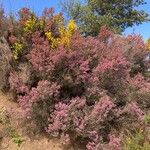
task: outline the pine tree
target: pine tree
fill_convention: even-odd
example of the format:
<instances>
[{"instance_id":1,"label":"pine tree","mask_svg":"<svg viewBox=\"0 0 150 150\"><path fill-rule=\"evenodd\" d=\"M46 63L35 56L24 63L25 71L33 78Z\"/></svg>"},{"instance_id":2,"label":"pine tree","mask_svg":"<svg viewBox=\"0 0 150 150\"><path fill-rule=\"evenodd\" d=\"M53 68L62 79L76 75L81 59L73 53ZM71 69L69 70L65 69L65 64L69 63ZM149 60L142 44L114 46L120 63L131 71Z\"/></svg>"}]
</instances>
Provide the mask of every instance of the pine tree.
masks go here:
<instances>
[{"instance_id":1,"label":"pine tree","mask_svg":"<svg viewBox=\"0 0 150 150\"><path fill-rule=\"evenodd\" d=\"M93 35L93 36L97 35L101 26L106 25L111 28L111 29L117 33L120 33L124 31L127 27L131 27L134 25L138 25L143 23L144 22L149 21L148 16L148 14L142 10L137 10L138 6L146 4L147 3L143 1L145 0L84 0L86 1L80 0L64 0L61 4L63 11L67 16L70 19L75 19L82 33L86 35Z\"/></svg>"}]
</instances>

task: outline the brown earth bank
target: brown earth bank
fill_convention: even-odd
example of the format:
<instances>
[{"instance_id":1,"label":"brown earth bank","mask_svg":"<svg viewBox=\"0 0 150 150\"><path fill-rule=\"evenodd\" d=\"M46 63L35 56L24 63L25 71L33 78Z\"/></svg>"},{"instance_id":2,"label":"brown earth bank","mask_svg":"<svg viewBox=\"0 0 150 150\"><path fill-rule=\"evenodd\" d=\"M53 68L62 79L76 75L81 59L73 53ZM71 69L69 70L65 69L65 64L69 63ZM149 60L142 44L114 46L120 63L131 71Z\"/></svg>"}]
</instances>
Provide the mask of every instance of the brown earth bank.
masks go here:
<instances>
[{"instance_id":1,"label":"brown earth bank","mask_svg":"<svg viewBox=\"0 0 150 150\"><path fill-rule=\"evenodd\" d=\"M44 136L40 135L34 131L33 126L35 126L26 122L25 124L25 120L22 119L21 110L16 102L15 103L7 93L7 95L0 92L0 111L8 110L11 116L10 119L10 125L3 123L5 124L0 123L0 150L75 150L69 146L70 147L65 147L62 145L60 140L56 139L50 139ZM19 135L21 139L21 143L19 147L18 148L17 143L19 143L19 141L14 142L11 136L10 137L8 131L10 127L11 125L11 128L15 130L15 132Z\"/></svg>"}]
</instances>

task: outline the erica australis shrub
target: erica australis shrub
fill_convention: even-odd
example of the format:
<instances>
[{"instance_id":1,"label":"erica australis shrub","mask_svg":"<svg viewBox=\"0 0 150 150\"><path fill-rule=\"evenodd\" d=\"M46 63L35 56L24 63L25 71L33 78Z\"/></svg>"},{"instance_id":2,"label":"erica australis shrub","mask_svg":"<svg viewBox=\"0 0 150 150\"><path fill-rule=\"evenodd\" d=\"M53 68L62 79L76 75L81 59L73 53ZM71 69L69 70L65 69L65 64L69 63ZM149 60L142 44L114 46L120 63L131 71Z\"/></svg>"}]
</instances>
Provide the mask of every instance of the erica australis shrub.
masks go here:
<instances>
[{"instance_id":1,"label":"erica australis shrub","mask_svg":"<svg viewBox=\"0 0 150 150\"><path fill-rule=\"evenodd\" d=\"M43 127L43 125L45 125L48 120L47 119L49 115L51 107L52 109L55 102L56 100L57 102L57 98L59 94L59 90L60 86L56 83L52 83L46 80L42 81L39 81L37 86L36 88L34 87L28 92L23 96L19 96L19 98L18 100L20 105L23 109L26 117L28 118L32 118L31 117L35 119L36 123L38 123L39 127Z\"/></svg>"},{"instance_id":2,"label":"erica australis shrub","mask_svg":"<svg viewBox=\"0 0 150 150\"><path fill-rule=\"evenodd\" d=\"M19 94L20 93L28 93L29 90L27 86L24 84L23 83L20 78L18 74L16 73L18 72L12 72L14 73L10 73L9 81L11 89L17 91L15 92Z\"/></svg>"},{"instance_id":3,"label":"erica australis shrub","mask_svg":"<svg viewBox=\"0 0 150 150\"><path fill-rule=\"evenodd\" d=\"M121 132L125 125L131 125L136 122L140 124L143 122L144 114L149 108L150 88L150 83L145 75L147 71L144 62L145 57L147 53L145 45L141 37L137 35L122 36L116 35L105 27L102 27L97 37L83 37L78 31L75 23L72 19L66 26L63 20L62 14L54 14L54 9L45 9L42 16L38 17L28 9L24 8L19 12L20 16L19 20L16 20L17 27L13 26L10 37L8 39L16 65L9 78L10 87L17 93L19 104L23 110L26 117L35 121L39 128L46 131L49 135L62 138L64 143L71 141L83 143L84 149L93 150L103 150L107 149L116 150L121 150L122 142ZM27 66L22 69L18 66L23 63L27 63L32 68L31 72L26 71ZM23 76L23 71L27 76Z\"/></svg>"}]
</instances>

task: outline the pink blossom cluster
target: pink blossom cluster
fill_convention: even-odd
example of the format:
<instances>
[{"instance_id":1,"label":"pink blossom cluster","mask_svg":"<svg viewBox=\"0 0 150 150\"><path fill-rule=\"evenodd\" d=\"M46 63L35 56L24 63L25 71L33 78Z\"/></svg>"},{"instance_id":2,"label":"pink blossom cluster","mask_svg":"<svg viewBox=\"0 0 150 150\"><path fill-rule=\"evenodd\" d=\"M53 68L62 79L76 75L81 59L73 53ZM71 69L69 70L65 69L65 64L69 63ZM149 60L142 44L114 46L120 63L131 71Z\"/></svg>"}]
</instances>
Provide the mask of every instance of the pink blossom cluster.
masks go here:
<instances>
[{"instance_id":1,"label":"pink blossom cluster","mask_svg":"<svg viewBox=\"0 0 150 150\"><path fill-rule=\"evenodd\" d=\"M52 133L55 135L58 135L60 131L67 131L68 128L70 128L71 121L76 129L77 127L77 130L83 130L83 125L81 121L82 121L81 117L80 120L76 115L77 110L83 109L85 106L85 102L87 101L83 98L75 97L77 98L73 98L68 105L64 103L60 102L57 103L56 102L54 111L51 115L50 113L49 121L50 123L48 127L47 132Z\"/></svg>"},{"instance_id":2,"label":"pink blossom cluster","mask_svg":"<svg viewBox=\"0 0 150 150\"><path fill-rule=\"evenodd\" d=\"M121 146L121 138L117 137L114 135L109 135L109 141L108 146L110 150L121 150L122 149Z\"/></svg>"},{"instance_id":3,"label":"pink blossom cluster","mask_svg":"<svg viewBox=\"0 0 150 150\"><path fill-rule=\"evenodd\" d=\"M131 115L135 115L138 119L142 121L144 118L144 113L135 102L133 102L129 104L128 105L127 107L128 109L131 114Z\"/></svg>"},{"instance_id":4,"label":"pink blossom cluster","mask_svg":"<svg viewBox=\"0 0 150 150\"><path fill-rule=\"evenodd\" d=\"M17 90L15 91L19 94L20 93L28 93L29 91L28 86L24 85L22 81L21 80L21 79L17 73L18 72L12 72L14 73L10 73L9 81L11 89L13 90Z\"/></svg>"},{"instance_id":5,"label":"pink blossom cluster","mask_svg":"<svg viewBox=\"0 0 150 150\"><path fill-rule=\"evenodd\" d=\"M39 82L36 88L34 87L26 94L23 96L19 96L19 99L18 100L20 105L24 111L26 116L29 118L32 116L32 113L33 109L32 111L33 104L38 102L41 101L47 102L48 101L52 101L56 98L58 97L59 93L60 86L56 83L52 83L48 81L44 80L46 81L39 81Z\"/></svg>"},{"instance_id":6,"label":"pink blossom cluster","mask_svg":"<svg viewBox=\"0 0 150 150\"><path fill-rule=\"evenodd\" d=\"M87 146L86 144L86 149L89 150L99 150L100 149L99 146L100 145L98 145L94 142L88 142Z\"/></svg>"},{"instance_id":7,"label":"pink blossom cluster","mask_svg":"<svg viewBox=\"0 0 150 150\"><path fill-rule=\"evenodd\" d=\"M125 57L121 56L123 55L118 55L118 56L111 58L111 60L104 58L104 59L100 61L99 65L96 67L95 72L102 73L106 72L108 70L112 70L113 69L117 71L118 70L121 68L129 69L128 68L128 62Z\"/></svg>"},{"instance_id":8,"label":"pink blossom cluster","mask_svg":"<svg viewBox=\"0 0 150 150\"><path fill-rule=\"evenodd\" d=\"M100 98L100 100L96 103L95 104L92 111L91 110L91 114L90 117L95 119L95 121L100 121L98 120L102 121L106 118L107 118L108 113L115 107L115 105L112 101L108 96L103 96L105 97Z\"/></svg>"},{"instance_id":9,"label":"pink blossom cluster","mask_svg":"<svg viewBox=\"0 0 150 150\"><path fill-rule=\"evenodd\" d=\"M85 147L89 150L99 149L103 147L101 142L102 138L100 135L99 130L99 126L103 126L101 125L108 120L108 115L113 116L114 113L116 113L115 106L114 104L109 97L105 96L104 96L96 103L95 104L91 110L90 108L90 112L86 103L86 99L77 97L72 99L68 105L64 103L60 102L55 105L55 107L54 112L50 115L49 120L49 124L47 130L47 132L53 135L53 136L57 136L65 133L69 134L69 131L73 131L71 132L77 135L75 136L86 136L89 140L89 141ZM121 146L121 139L113 136L110 136L110 142L104 147L110 147L114 150L116 149L120 150ZM93 120L92 116L93 117L95 118Z\"/></svg>"},{"instance_id":10,"label":"pink blossom cluster","mask_svg":"<svg viewBox=\"0 0 150 150\"><path fill-rule=\"evenodd\" d=\"M135 77L131 78L130 82L131 86L135 87L133 88L138 88L139 89L144 87L145 86L145 82L144 77L142 74L137 74Z\"/></svg>"},{"instance_id":11,"label":"pink blossom cluster","mask_svg":"<svg viewBox=\"0 0 150 150\"><path fill-rule=\"evenodd\" d=\"M53 135L59 136L57 135L59 135L59 131L64 130L68 129L67 128L67 125L69 120L68 119L69 110L69 106L63 103L59 102L59 103L55 105L55 109L54 111L50 116L49 121L53 123L51 124L49 124L47 131L47 132L52 133L53 131Z\"/></svg>"},{"instance_id":12,"label":"pink blossom cluster","mask_svg":"<svg viewBox=\"0 0 150 150\"><path fill-rule=\"evenodd\" d=\"M40 37L40 33L39 32L35 32L32 36L32 40L33 44L32 45L32 49L30 53L31 54L28 54L29 63L30 61L32 64L34 69L40 72L48 73L49 71L53 70L54 67L51 59L51 53L48 41L46 40L43 39L45 38Z\"/></svg>"}]
</instances>

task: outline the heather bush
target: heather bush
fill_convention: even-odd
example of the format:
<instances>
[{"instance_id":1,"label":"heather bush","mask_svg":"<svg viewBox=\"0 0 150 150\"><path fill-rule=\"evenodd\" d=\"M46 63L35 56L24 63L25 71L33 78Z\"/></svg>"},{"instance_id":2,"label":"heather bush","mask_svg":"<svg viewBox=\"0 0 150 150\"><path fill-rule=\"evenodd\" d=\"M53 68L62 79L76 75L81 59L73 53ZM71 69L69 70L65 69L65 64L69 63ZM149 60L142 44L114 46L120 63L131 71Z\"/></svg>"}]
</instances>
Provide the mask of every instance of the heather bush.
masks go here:
<instances>
[{"instance_id":1,"label":"heather bush","mask_svg":"<svg viewBox=\"0 0 150 150\"><path fill-rule=\"evenodd\" d=\"M65 25L62 14L55 14L53 9L45 9L42 16L39 17L27 8L24 8L19 11L19 19L14 21L8 37L8 42L13 56L14 66L10 74L9 79L10 89L17 94L18 102L24 112L24 116L32 120L36 123L40 130L44 131L52 136L58 137L63 139L63 143L74 142L79 142L85 149L92 150L106 149L115 150L121 150L123 145L124 138L122 133L123 128L131 126L135 123L142 125L144 121L145 114L149 108L150 88L150 83L146 75L147 69L145 62L145 58L147 54L146 46L142 39L139 35L134 35L124 36L116 35L105 26L101 28L98 36L94 37L89 36L85 37L78 32L75 22L71 20Z\"/></svg>"},{"instance_id":2,"label":"heather bush","mask_svg":"<svg viewBox=\"0 0 150 150\"><path fill-rule=\"evenodd\" d=\"M47 123L48 120L47 119L50 113L50 108L52 108L56 100L57 102L57 98L59 94L59 90L60 86L55 83L50 82L46 80L44 81L39 81L37 87L31 87L33 88L29 91L26 91L25 95L19 97L18 101L20 105L23 109L26 117L34 119L38 125L40 127L43 129Z\"/></svg>"},{"instance_id":3,"label":"heather bush","mask_svg":"<svg viewBox=\"0 0 150 150\"><path fill-rule=\"evenodd\" d=\"M139 104L143 109L147 109L147 111L150 107L149 99L150 97L150 92L149 94L150 88L150 82L146 81L147 80L143 78L145 77L141 75L143 74L137 74L135 77L130 80L131 90L132 91L131 94L131 98L136 100L137 104L138 102Z\"/></svg>"}]
</instances>

